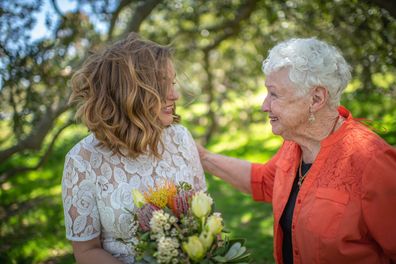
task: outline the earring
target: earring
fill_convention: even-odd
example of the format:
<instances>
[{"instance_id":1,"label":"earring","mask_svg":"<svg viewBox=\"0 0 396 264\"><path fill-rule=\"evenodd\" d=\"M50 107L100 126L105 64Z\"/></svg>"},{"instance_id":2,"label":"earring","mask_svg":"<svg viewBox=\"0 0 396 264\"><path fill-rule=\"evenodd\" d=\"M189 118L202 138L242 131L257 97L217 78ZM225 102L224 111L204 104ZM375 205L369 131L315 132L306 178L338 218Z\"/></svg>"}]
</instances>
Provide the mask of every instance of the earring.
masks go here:
<instances>
[{"instance_id":1,"label":"earring","mask_svg":"<svg viewBox=\"0 0 396 264\"><path fill-rule=\"evenodd\" d=\"M315 121L315 117L313 113L313 112L310 111L310 115L308 119L309 123L311 123L311 124Z\"/></svg>"}]
</instances>

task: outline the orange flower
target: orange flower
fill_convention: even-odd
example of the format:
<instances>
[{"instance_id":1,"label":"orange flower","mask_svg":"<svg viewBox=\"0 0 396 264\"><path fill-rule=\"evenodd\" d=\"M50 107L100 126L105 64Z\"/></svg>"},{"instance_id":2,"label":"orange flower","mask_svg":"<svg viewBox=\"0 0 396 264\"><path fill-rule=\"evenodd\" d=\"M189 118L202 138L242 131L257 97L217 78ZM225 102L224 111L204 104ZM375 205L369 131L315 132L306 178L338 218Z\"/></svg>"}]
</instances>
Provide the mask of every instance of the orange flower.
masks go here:
<instances>
[{"instance_id":1,"label":"orange flower","mask_svg":"<svg viewBox=\"0 0 396 264\"><path fill-rule=\"evenodd\" d=\"M144 193L144 198L145 196L146 201L160 208L164 208L172 199L177 193L177 189L174 183L168 181L162 186L157 186L154 188L150 188L148 192Z\"/></svg>"}]
</instances>

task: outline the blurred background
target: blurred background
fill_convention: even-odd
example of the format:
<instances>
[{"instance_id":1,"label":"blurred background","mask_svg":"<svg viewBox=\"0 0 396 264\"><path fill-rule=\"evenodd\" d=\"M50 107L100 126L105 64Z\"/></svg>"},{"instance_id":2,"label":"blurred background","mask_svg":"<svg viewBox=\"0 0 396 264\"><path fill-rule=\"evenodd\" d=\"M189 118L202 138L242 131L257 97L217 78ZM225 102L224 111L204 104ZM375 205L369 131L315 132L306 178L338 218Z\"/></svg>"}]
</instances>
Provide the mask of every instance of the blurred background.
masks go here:
<instances>
[{"instance_id":1,"label":"blurred background","mask_svg":"<svg viewBox=\"0 0 396 264\"><path fill-rule=\"evenodd\" d=\"M390 144L396 145L396 2L385 0L335 0L331 1L311 0L218 0L214 1L192 0L148 0L144 1L108 0L1 0L0 5L0 245L0 263L74 263L70 244L65 238L61 192L61 180L65 153L77 142L88 134L87 129L73 120L75 109L67 105L70 77L90 52L116 40L133 31L138 32L144 37L173 47L178 74L178 88L182 95L177 111L182 117L182 124L189 128L194 137L213 151L257 162L266 162L282 143L281 139L272 135L266 115L259 110L265 96L264 77L261 71L261 64L273 44L291 37L318 37L340 48L353 68L353 79L343 96L342 103L353 112L354 117L367 119L366 123ZM253 253L254 263L273 263L272 250L272 210L270 205L253 202L250 196L239 193L230 186L208 175L209 190L215 199L217 210L222 212L231 236L247 238L247 244Z\"/></svg>"}]
</instances>

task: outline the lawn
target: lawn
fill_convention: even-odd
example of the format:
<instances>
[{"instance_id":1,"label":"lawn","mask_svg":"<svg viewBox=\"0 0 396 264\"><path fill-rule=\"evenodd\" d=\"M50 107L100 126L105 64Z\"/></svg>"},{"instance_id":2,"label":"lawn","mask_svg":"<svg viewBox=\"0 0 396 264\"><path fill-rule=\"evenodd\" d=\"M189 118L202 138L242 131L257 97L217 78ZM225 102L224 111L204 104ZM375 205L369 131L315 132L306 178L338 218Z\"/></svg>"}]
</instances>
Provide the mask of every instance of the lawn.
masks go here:
<instances>
[{"instance_id":1,"label":"lawn","mask_svg":"<svg viewBox=\"0 0 396 264\"><path fill-rule=\"evenodd\" d=\"M61 198L61 178L65 154L77 141L86 135L86 131L79 126L75 127L66 131L58 141L51 157L44 167L37 171L17 175L1 185L0 194L1 201L0 208L0 263L74 263L69 242L65 239L64 230L63 212ZM216 203L216 210L221 212L225 220L225 224L232 237L242 237L247 239L247 246L251 249L254 261L261 264L274 262L272 255L272 223L273 225L271 205L256 202L248 195L242 194L226 183L210 175L207 175L208 188ZM213 151L258 162L267 160L276 150L280 143L278 138L267 137L263 135L271 135L267 127L261 125L253 126L248 131L231 133L227 133L212 140L213 143L208 146ZM22 157L17 157L11 162L18 163L28 163L32 161Z\"/></svg>"}]
</instances>

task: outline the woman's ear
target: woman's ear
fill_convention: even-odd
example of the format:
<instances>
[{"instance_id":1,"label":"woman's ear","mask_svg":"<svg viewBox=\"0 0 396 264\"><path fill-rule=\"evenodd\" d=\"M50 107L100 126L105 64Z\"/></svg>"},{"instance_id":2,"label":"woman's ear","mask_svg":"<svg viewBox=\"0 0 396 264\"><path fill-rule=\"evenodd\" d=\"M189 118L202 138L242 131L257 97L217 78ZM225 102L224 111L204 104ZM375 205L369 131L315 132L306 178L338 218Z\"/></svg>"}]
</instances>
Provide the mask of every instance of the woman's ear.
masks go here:
<instances>
[{"instance_id":1,"label":"woman's ear","mask_svg":"<svg viewBox=\"0 0 396 264\"><path fill-rule=\"evenodd\" d=\"M315 86L311 91L311 104L310 109L315 112L324 107L327 103L329 96L328 91L325 87L321 86Z\"/></svg>"}]
</instances>

